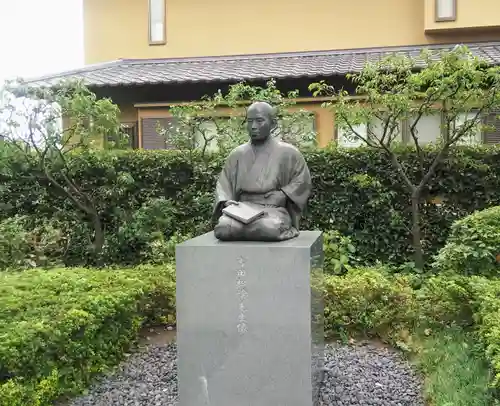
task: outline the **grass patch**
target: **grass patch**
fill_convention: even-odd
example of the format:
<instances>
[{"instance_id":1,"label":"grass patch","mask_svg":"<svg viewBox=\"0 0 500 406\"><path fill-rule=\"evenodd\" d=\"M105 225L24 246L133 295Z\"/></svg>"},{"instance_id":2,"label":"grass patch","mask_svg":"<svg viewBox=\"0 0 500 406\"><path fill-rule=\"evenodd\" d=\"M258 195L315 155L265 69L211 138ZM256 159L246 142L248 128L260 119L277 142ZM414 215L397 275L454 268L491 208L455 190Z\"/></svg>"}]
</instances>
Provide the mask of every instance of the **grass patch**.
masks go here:
<instances>
[{"instance_id":1,"label":"grass patch","mask_svg":"<svg viewBox=\"0 0 500 406\"><path fill-rule=\"evenodd\" d=\"M425 395L432 406L491 406L500 404L493 398L493 393L489 386L493 375L484 356L484 349L479 346L475 335L458 328L452 328L439 331L419 341L419 350L415 362L425 377Z\"/></svg>"}]
</instances>

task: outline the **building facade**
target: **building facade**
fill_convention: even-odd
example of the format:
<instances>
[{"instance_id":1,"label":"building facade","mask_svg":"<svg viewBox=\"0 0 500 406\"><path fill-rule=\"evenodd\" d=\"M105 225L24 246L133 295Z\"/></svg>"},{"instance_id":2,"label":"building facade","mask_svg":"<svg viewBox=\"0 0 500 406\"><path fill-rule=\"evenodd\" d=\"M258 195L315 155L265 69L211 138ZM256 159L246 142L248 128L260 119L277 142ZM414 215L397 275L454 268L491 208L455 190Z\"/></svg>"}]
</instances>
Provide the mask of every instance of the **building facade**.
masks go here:
<instances>
[{"instance_id":1,"label":"building facade","mask_svg":"<svg viewBox=\"0 0 500 406\"><path fill-rule=\"evenodd\" d=\"M51 85L64 78L84 78L90 88L99 96L111 97L121 108L123 124L132 136L133 146L146 149L165 148L165 143L156 132L156 121L167 123L170 119L169 106L176 103L193 101L243 80L260 86L273 77L282 90L300 90L300 106L314 113L312 124L317 131L319 144L323 146L336 139L345 145L350 144L336 128L333 113L324 110L306 89L310 82L325 79L331 82L348 84L344 75L361 70L366 61L397 51L416 56L423 48L450 49L457 44L465 44L476 54L485 58L492 64L500 64L500 7L497 0L312 0L305 1L273 0L256 0L249 2L221 0L83 0L84 14L85 68L38 78L34 82ZM439 134L440 117L433 116L422 120L420 134ZM477 142L500 142L500 136L477 134Z\"/></svg>"}]
</instances>

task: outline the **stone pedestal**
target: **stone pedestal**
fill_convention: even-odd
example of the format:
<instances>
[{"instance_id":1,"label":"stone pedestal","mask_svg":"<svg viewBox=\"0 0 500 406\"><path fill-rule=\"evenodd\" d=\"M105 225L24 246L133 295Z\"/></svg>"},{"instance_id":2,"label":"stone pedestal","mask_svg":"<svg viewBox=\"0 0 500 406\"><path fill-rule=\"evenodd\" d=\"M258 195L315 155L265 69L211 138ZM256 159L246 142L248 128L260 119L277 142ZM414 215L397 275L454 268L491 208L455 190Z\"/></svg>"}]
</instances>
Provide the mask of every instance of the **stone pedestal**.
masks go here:
<instances>
[{"instance_id":1,"label":"stone pedestal","mask_svg":"<svg viewBox=\"0 0 500 406\"><path fill-rule=\"evenodd\" d=\"M323 362L323 307L321 291L323 254L321 232L302 231L298 238L278 243L252 242L220 242L210 232L176 246L177 302L177 330L179 406L314 406L318 404L318 390Z\"/></svg>"}]
</instances>

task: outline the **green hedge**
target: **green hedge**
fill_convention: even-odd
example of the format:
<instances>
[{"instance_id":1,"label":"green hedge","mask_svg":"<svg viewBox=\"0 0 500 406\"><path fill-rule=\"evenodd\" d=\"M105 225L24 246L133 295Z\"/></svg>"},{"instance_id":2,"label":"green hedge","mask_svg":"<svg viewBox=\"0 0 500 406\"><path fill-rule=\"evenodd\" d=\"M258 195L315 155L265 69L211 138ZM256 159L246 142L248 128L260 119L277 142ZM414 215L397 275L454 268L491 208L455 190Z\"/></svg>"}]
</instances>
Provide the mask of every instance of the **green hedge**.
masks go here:
<instances>
[{"instance_id":1,"label":"green hedge","mask_svg":"<svg viewBox=\"0 0 500 406\"><path fill-rule=\"evenodd\" d=\"M96 202L106 229L107 239L101 263L131 264L143 259L140 255L150 242L134 237L130 229L131 219L137 224L147 216L140 217L137 212L152 213L160 198L169 209L162 213L170 218L165 220L167 239L176 230L183 234L190 233L195 234L211 229L210 213L216 176L220 170L224 157L214 156L207 160L196 158L191 162L182 154L169 151L98 151L72 157L70 161L73 176ZM410 201L391 165L383 154L375 150L362 148L353 150L318 150L305 153L313 178L314 192L301 227L308 229L337 230L351 239L362 261L369 264L376 261L400 263L406 261L411 254L410 221ZM423 246L427 254L435 254L445 243L449 229L453 221L477 210L500 204L500 148L458 148L443 164L425 192L422 207ZM44 218L60 222L68 236L69 246L64 249L64 263L73 266L93 262L88 252L90 229L70 203L48 185L33 180L33 171L15 156L0 164L0 217L7 218L15 214L32 216L34 222ZM420 175L418 161L413 151L400 150L401 161L417 179ZM426 150L424 160L429 161L434 155L433 150ZM436 199L444 202L440 206L433 203Z\"/></svg>"},{"instance_id":2,"label":"green hedge","mask_svg":"<svg viewBox=\"0 0 500 406\"><path fill-rule=\"evenodd\" d=\"M0 406L30 406L49 405L55 399L63 395L76 393L89 383L93 376L115 366L136 338L142 324L165 315L174 314L175 284L171 267L155 268L140 267L132 270L99 271L84 269L33 270L15 274L0 273Z\"/></svg>"},{"instance_id":3,"label":"green hedge","mask_svg":"<svg viewBox=\"0 0 500 406\"><path fill-rule=\"evenodd\" d=\"M325 276L325 333L327 337L333 337L354 335L373 336L386 340L396 345L397 341L408 339L408 334L422 329L455 326L467 327L473 324L474 291L468 278L435 276L425 279L423 284L410 275L393 275L390 270L383 267L376 268L361 268L351 269L343 275Z\"/></svg>"},{"instance_id":4,"label":"green hedge","mask_svg":"<svg viewBox=\"0 0 500 406\"><path fill-rule=\"evenodd\" d=\"M326 276L325 281L325 293L324 297L325 303L325 334L329 337L355 335L389 337L391 333L409 328L415 324L416 304L414 292L408 278L402 277L391 278L383 274L383 270L368 268L354 269L341 276Z\"/></svg>"}]
</instances>

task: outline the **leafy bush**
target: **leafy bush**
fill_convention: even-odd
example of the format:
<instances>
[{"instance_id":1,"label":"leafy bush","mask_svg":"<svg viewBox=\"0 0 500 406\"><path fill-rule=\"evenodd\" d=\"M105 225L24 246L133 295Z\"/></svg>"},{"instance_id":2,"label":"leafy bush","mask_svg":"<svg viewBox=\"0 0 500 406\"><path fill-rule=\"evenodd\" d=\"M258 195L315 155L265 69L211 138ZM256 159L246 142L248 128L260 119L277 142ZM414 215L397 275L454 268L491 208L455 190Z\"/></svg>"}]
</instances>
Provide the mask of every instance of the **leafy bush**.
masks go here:
<instances>
[{"instance_id":1,"label":"leafy bush","mask_svg":"<svg viewBox=\"0 0 500 406\"><path fill-rule=\"evenodd\" d=\"M473 316L476 306L476 291L467 277L457 276L433 276L424 280L420 287L415 287L414 277L410 275L394 275L386 267L350 268L344 275L324 276L326 335L343 336L350 334L359 334L392 340L405 339L397 334L429 328L437 328L455 326L467 327L473 324Z\"/></svg>"},{"instance_id":2,"label":"leafy bush","mask_svg":"<svg viewBox=\"0 0 500 406\"><path fill-rule=\"evenodd\" d=\"M58 259L62 256L66 241L65 236L61 229L57 228L57 223L48 221L39 221L34 224L28 216L15 216L0 221L0 269L25 269L40 266L47 266L56 264Z\"/></svg>"},{"instance_id":3,"label":"leafy bush","mask_svg":"<svg viewBox=\"0 0 500 406\"><path fill-rule=\"evenodd\" d=\"M475 289L476 301L476 314L475 316L481 338L485 345L486 349L486 354L494 372L494 378L493 385L500 391L500 280L491 280L479 278L475 278L473 284Z\"/></svg>"},{"instance_id":4,"label":"leafy bush","mask_svg":"<svg viewBox=\"0 0 500 406\"><path fill-rule=\"evenodd\" d=\"M500 276L500 206L496 206L480 211L476 212L453 223L450 234L445 246L441 249L434 264L435 268L441 271L458 273L468 275Z\"/></svg>"},{"instance_id":5,"label":"leafy bush","mask_svg":"<svg viewBox=\"0 0 500 406\"><path fill-rule=\"evenodd\" d=\"M178 216L176 205L172 200L160 197L148 199L140 208L132 213L124 213L121 223L114 234L108 236L103 253L104 261L110 264L119 263L135 264L154 261L158 261L165 262L169 258L164 258L165 252L169 237L174 234L176 220Z\"/></svg>"},{"instance_id":6,"label":"leafy bush","mask_svg":"<svg viewBox=\"0 0 500 406\"><path fill-rule=\"evenodd\" d=\"M323 233L323 246L325 258L324 259L324 272L330 274L335 274L337 275L345 273L347 265L353 265L358 261L354 254L356 250L349 237L343 236L337 231L334 230Z\"/></svg>"},{"instance_id":7,"label":"leafy bush","mask_svg":"<svg viewBox=\"0 0 500 406\"><path fill-rule=\"evenodd\" d=\"M94 375L114 366L135 339L142 324L174 313L174 299L175 285L172 268L165 265L161 268L140 267L135 269L106 271L83 269L30 270L16 274L8 273L0 274L0 406L42 406L49 405L60 396L75 393L82 389Z\"/></svg>"},{"instance_id":8,"label":"leafy bush","mask_svg":"<svg viewBox=\"0 0 500 406\"><path fill-rule=\"evenodd\" d=\"M394 277L386 275L384 269L370 268L350 269L344 276L326 276L324 281L325 291L325 335L330 336L335 335L361 334L367 336L375 335L381 337L386 337L392 333L413 324L415 320L416 304L414 292L407 277Z\"/></svg>"},{"instance_id":9,"label":"leafy bush","mask_svg":"<svg viewBox=\"0 0 500 406\"><path fill-rule=\"evenodd\" d=\"M22 217L17 216L8 218L0 222L0 269L4 269L8 267L21 267L25 266L25 262L29 251L29 247L27 233L22 222Z\"/></svg>"},{"instance_id":10,"label":"leafy bush","mask_svg":"<svg viewBox=\"0 0 500 406\"><path fill-rule=\"evenodd\" d=\"M458 325L466 327L473 325L473 315L475 307L475 292L470 282L469 278L461 276L432 276L426 279L420 289L416 289L416 298L418 303L419 323L428 326L445 326Z\"/></svg>"},{"instance_id":11,"label":"leafy bush","mask_svg":"<svg viewBox=\"0 0 500 406\"><path fill-rule=\"evenodd\" d=\"M128 223L135 213L156 199L171 202L175 228L181 235L202 233L211 229L211 212L215 182L225 156L214 154L207 160L194 156L188 161L185 156L174 151L92 151L68 157L68 165L83 191L95 201L106 233L106 256L104 263L127 263L132 259L140 256L134 240L118 238L119 231ZM308 210L301 225L303 229L336 230L351 240L356 249L356 255L364 264L374 264L377 260L387 263L403 263L412 253L409 231L411 222L410 204L389 162L380 152L364 148L350 150L328 149L303 152L311 171L314 187ZM449 228L454 221L476 210L500 204L500 148L464 148L453 152L439 168L435 179L431 181L423 196L421 211L424 250L428 255L435 254L445 243ZM33 168L13 155L0 173L0 217L7 218L17 213L37 218L58 219L68 231L69 245L62 258L66 264L75 265L92 263L89 235L92 229L88 219L77 216L74 206L64 197L44 188L31 175ZM419 160L414 151L402 149L400 160L418 176ZM431 160L435 151L428 147L423 153L426 160ZM165 230L165 239L169 239L175 230Z\"/></svg>"}]
</instances>

